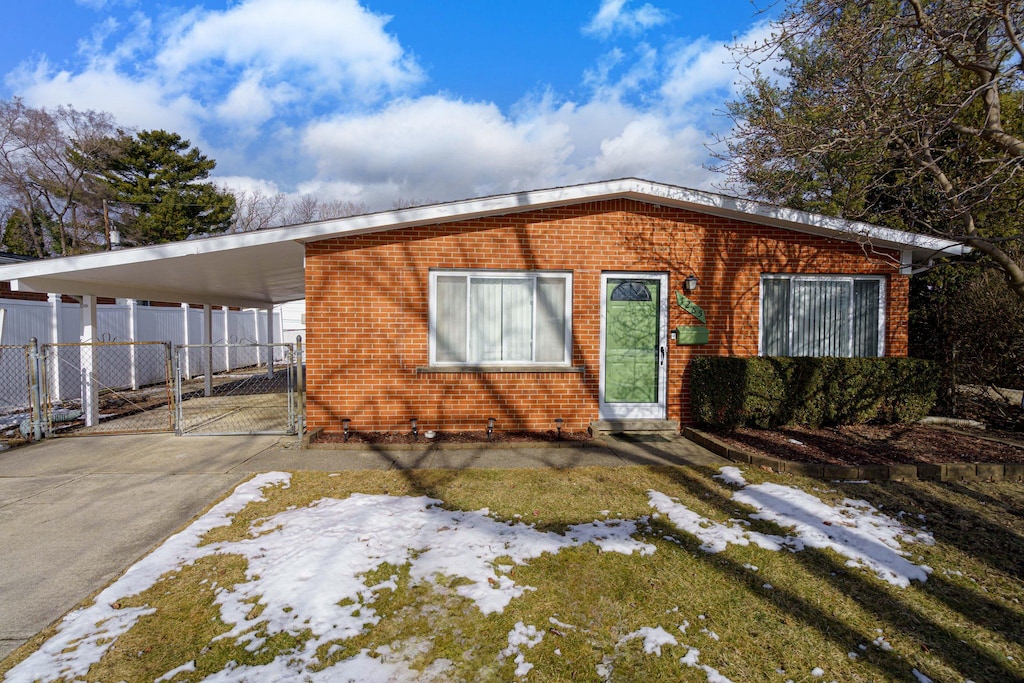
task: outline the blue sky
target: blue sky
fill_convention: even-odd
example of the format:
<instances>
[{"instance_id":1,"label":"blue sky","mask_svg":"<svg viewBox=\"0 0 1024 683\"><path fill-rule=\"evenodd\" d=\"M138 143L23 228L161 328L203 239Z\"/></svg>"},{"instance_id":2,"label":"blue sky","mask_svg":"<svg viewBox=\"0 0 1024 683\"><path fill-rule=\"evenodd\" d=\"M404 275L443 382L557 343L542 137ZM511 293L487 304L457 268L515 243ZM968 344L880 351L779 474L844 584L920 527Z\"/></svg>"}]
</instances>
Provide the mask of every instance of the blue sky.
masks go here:
<instances>
[{"instance_id":1,"label":"blue sky","mask_svg":"<svg viewBox=\"0 0 1024 683\"><path fill-rule=\"evenodd\" d=\"M767 33L767 16L756 11L768 0L719 0L713 3L622 0L475 1L471 0L233 0L217 2L128 0L36 0L7 7L8 34L0 48L3 97L22 97L33 106L65 105L111 112L121 125L141 129L163 128L182 134L219 162L215 176L229 187L363 202L374 209L389 208L395 200L448 200L634 175L697 188L710 188L715 179L705 168L708 141L727 130L727 121L716 115L734 90L735 75L725 46L735 40L750 42Z\"/></svg>"}]
</instances>

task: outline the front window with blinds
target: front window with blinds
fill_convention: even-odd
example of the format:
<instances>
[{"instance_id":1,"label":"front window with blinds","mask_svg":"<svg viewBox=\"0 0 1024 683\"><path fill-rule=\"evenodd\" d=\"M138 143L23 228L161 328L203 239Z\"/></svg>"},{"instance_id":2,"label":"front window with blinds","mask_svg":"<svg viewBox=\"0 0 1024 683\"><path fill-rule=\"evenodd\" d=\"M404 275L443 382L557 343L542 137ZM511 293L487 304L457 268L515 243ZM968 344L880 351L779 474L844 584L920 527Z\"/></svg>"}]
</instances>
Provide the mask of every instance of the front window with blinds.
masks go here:
<instances>
[{"instance_id":1,"label":"front window with blinds","mask_svg":"<svg viewBox=\"0 0 1024 683\"><path fill-rule=\"evenodd\" d=\"M884 278L874 276L802 276L764 275L761 282L761 353L767 356L811 356L874 357L883 355L885 322Z\"/></svg>"},{"instance_id":2,"label":"front window with blinds","mask_svg":"<svg viewBox=\"0 0 1024 683\"><path fill-rule=\"evenodd\" d=\"M571 274L542 272L491 272L432 271L430 275L430 361L432 365L527 365L532 364L569 365L571 330Z\"/></svg>"}]
</instances>

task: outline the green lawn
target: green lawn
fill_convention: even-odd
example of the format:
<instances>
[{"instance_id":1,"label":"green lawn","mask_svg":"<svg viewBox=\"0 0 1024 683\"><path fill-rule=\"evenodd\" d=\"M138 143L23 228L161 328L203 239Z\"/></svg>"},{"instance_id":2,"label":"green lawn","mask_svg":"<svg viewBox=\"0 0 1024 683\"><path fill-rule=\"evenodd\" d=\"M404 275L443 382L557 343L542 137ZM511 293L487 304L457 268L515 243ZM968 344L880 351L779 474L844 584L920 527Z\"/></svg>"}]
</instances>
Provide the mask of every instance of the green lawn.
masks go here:
<instances>
[{"instance_id":1,"label":"green lawn","mask_svg":"<svg viewBox=\"0 0 1024 683\"><path fill-rule=\"evenodd\" d=\"M45 670L44 680L61 680L57 665L94 645L104 651L83 678L91 681L152 680L176 670L167 680L268 680L286 673L300 680L361 680L712 681L1024 681L1024 485L1013 483L833 483L743 469L749 487L766 482L795 487L834 506L847 499L867 501L866 519L893 518L919 540L900 543L906 561L931 568L927 580L900 587L830 549L778 550L732 543L716 554L651 506L651 491L661 492L702 520L705 529L723 527L777 537L796 533L751 515L752 509L732 499L738 489L712 477L714 472L683 468L624 467L553 470L394 471L329 474L298 473L202 534L202 545L185 565L169 563L164 574L136 595L103 593L95 606L107 610L100 632L120 616L138 615L123 632L63 644L56 630L43 634L3 663L16 681ZM417 527L427 517L388 506L407 496L426 496L444 502L430 509L437 526ZM465 558L445 559L453 569L437 576L428 570L439 553L464 548ZM555 551L518 556L520 542L562 544ZM632 530L632 544L602 545L568 538L585 533L605 544ZM333 522L365 519L370 521L334 538ZM56 634L35 660L25 658ZM855 521L822 526L844 531ZM624 520L594 527L595 520Z\"/></svg>"}]
</instances>

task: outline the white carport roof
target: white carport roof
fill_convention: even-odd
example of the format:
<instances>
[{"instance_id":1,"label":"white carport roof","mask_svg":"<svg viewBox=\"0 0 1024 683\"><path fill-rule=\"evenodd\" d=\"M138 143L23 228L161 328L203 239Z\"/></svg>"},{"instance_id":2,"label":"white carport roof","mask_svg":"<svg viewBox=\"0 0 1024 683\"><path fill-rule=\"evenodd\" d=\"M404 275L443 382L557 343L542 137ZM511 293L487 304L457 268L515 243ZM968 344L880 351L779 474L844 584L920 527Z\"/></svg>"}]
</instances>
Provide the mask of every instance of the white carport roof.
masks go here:
<instances>
[{"instance_id":1,"label":"white carport roof","mask_svg":"<svg viewBox=\"0 0 1024 683\"><path fill-rule=\"evenodd\" d=\"M956 242L694 190L632 178L524 192L363 215L252 232L217 236L174 243L0 266L0 281L11 281L14 290L114 297L246 307L262 307L304 298L304 243L348 235L354 235L620 198L628 198L817 235L859 242L871 247L899 250L905 264L925 261L937 255L959 255L968 250Z\"/></svg>"}]
</instances>

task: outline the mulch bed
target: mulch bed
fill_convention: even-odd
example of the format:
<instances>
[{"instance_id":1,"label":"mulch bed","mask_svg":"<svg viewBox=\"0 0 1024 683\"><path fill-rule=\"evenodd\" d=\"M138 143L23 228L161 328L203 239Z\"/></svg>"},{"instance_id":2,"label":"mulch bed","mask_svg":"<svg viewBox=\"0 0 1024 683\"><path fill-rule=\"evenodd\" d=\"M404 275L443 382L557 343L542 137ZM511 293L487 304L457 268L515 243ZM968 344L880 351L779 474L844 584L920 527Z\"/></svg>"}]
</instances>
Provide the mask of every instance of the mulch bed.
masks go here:
<instances>
[{"instance_id":1,"label":"mulch bed","mask_svg":"<svg viewBox=\"0 0 1024 683\"><path fill-rule=\"evenodd\" d=\"M1024 434L999 434L999 438L1019 441L1017 446L982 438L988 434L980 431L978 436L957 431L922 425L852 425L831 428L813 429L794 426L767 430L740 428L725 432L711 432L712 437L750 453L799 462L846 465L944 464L957 463L1024 463Z\"/></svg>"},{"instance_id":2,"label":"mulch bed","mask_svg":"<svg viewBox=\"0 0 1024 683\"><path fill-rule=\"evenodd\" d=\"M366 432L354 431L350 432L347 444L413 444L450 443L526 443L535 442L540 444L556 442L586 442L592 437L586 432L574 432L563 430L560 436L555 430L539 432L517 431L494 431L489 440L485 431L434 432L432 438L428 438L423 430L415 438L411 432ZM318 435L315 443L344 443L343 434L330 433Z\"/></svg>"}]
</instances>

